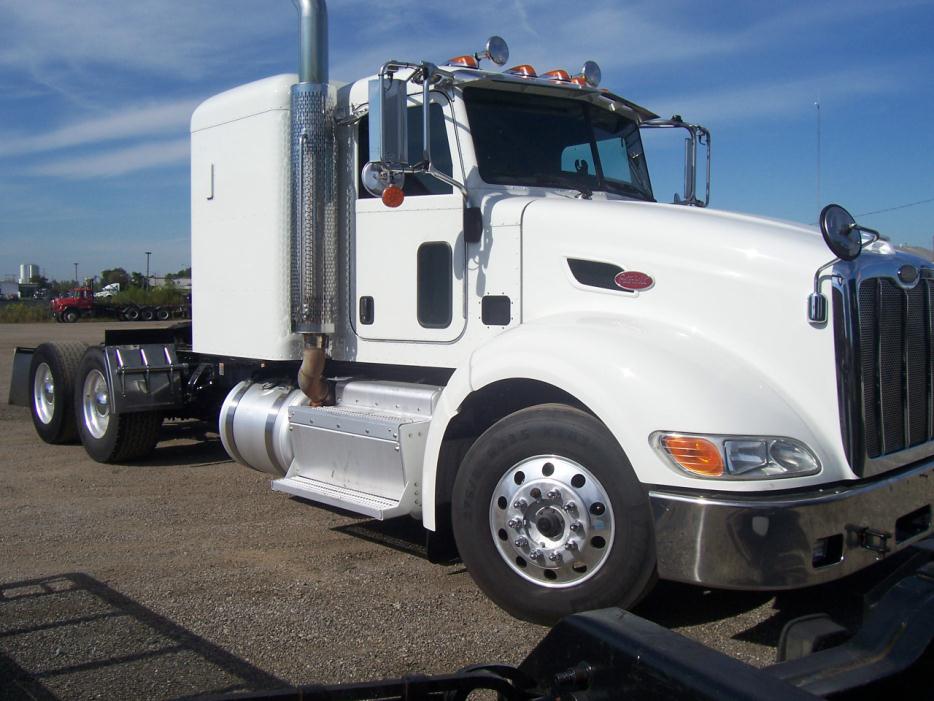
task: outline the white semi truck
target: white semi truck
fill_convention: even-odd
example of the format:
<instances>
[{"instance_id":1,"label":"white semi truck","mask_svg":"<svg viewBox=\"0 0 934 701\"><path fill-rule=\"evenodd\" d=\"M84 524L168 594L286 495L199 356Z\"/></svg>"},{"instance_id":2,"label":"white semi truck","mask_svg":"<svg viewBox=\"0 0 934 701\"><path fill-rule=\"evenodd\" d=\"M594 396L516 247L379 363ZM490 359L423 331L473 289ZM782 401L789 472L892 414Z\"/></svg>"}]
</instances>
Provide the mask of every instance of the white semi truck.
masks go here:
<instances>
[{"instance_id":1,"label":"white semi truck","mask_svg":"<svg viewBox=\"0 0 934 701\"><path fill-rule=\"evenodd\" d=\"M170 330L110 331L100 346L48 343L17 355L13 399L29 406L40 437L53 444L79 438L92 458L107 462L140 458L153 449L164 416L218 419L219 435L233 460L272 475L272 489L378 519L411 515L425 526L431 554L452 541L475 581L494 601L516 616L544 623L581 609L634 604L660 578L728 588L773 590L826 582L860 570L931 533L934 496L934 267L895 250L836 206L827 206L817 229L705 208L709 195L709 135L704 128L657 115L599 86L599 68L589 61L578 76L520 65L504 70L509 50L496 36L480 51L445 63L388 61L375 76L344 84L329 79L325 0L296 0L301 26L301 70L235 88L203 102L191 119L193 322ZM656 202L639 132L641 128L686 128L685 191L672 205ZM698 154L707 151L707 187L698 189Z\"/></svg>"}]
</instances>

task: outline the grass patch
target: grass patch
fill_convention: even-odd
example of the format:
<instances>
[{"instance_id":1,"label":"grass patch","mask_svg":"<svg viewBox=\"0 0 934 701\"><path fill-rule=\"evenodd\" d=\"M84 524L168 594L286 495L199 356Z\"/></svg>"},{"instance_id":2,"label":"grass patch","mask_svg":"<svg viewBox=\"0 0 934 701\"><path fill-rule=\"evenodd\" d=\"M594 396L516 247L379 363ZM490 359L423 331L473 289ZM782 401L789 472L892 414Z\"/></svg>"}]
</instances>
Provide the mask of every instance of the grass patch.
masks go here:
<instances>
[{"instance_id":1,"label":"grass patch","mask_svg":"<svg viewBox=\"0 0 934 701\"><path fill-rule=\"evenodd\" d=\"M17 302L11 303L0 305L0 323L24 323L45 322L54 321L50 315L48 303L36 304Z\"/></svg>"}]
</instances>

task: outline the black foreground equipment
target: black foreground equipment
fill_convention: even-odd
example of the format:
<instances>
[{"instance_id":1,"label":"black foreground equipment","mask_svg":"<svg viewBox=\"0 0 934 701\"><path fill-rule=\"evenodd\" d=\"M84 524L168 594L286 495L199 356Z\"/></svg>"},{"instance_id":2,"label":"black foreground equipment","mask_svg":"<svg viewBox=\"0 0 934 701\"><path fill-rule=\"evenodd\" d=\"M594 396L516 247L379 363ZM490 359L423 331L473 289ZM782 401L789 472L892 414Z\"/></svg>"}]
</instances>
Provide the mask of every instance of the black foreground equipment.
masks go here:
<instances>
[{"instance_id":1,"label":"black foreground equipment","mask_svg":"<svg viewBox=\"0 0 934 701\"><path fill-rule=\"evenodd\" d=\"M621 609L604 609L570 616L559 622L517 668L503 665L472 666L455 674L328 686L310 686L280 691L213 697L217 699L265 699L317 701L440 699L451 701L470 698L473 692L489 689L508 701L528 699L590 701L616 699L794 701L798 699L934 699L934 538L915 544L908 565L871 597L861 627L843 643L761 669L746 664ZM782 638L795 637L796 645L781 644L780 649L805 651L821 647L819 638L839 640L841 627L814 625L814 615L788 624Z\"/></svg>"}]
</instances>

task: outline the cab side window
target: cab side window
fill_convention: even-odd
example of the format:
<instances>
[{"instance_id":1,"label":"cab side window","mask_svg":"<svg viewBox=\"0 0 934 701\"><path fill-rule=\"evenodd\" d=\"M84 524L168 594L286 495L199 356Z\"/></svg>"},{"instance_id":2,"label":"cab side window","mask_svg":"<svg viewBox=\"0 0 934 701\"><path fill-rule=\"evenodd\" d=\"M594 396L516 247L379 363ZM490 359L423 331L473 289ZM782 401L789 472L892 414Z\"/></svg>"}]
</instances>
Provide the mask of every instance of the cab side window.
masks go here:
<instances>
[{"instance_id":1,"label":"cab side window","mask_svg":"<svg viewBox=\"0 0 934 701\"><path fill-rule=\"evenodd\" d=\"M432 103L429 108L431 153L433 167L450 177L453 173L452 160L443 109L440 104ZM407 111L408 147L408 163L416 163L422 158L423 117L422 106L411 106ZM448 194L452 193L452 187L429 175L424 173L415 175L407 174L403 189L406 196ZM365 199L374 197L363 187L360 177L363 166L369 161L369 115L362 117L358 125L358 198Z\"/></svg>"}]
</instances>

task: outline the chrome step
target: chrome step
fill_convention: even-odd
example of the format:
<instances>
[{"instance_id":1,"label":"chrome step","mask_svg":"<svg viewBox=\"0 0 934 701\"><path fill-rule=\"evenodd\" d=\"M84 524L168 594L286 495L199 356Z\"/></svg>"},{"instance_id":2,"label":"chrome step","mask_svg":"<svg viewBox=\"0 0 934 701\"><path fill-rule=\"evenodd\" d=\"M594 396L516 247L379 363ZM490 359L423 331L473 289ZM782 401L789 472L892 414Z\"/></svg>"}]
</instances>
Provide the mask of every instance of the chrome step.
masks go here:
<instances>
[{"instance_id":1,"label":"chrome step","mask_svg":"<svg viewBox=\"0 0 934 701\"><path fill-rule=\"evenodd\" d=\"M402 509L399 501L333 485L317 480L299 476L277 479L271 483L272 489L317 502L340 508L381 520L401 515Z\"/></svg>"},{"instance_id":2,"label":"chrome step","mask_svg":"<svg viewBox=\"0 0 934 701\"><path fill-rule=\"evenodd\" d=\"M403 514L417 514L421 509L420 486L423 457L432 413L442 392L442 387L407 383L351 380L339 383L336 390L337 405L324 407L294 406L289 408L289 438L293 459L285 478L273 482L273 489L380 519Z\"/></svg>"}]
</instances>

